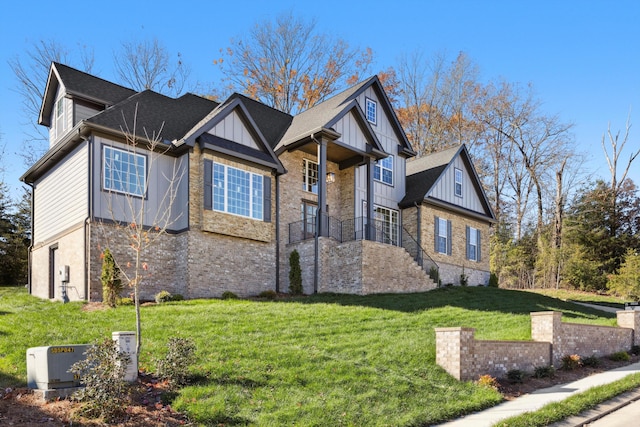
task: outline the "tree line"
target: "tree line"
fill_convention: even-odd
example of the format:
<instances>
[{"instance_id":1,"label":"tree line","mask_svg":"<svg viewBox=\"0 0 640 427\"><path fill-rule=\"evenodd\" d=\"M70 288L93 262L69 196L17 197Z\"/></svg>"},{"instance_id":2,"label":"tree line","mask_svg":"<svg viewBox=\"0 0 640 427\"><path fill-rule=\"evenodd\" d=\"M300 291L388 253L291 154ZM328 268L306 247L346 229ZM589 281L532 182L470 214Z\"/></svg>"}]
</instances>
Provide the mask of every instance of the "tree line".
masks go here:
<instances>
[{"instance_id":1,"label":"tree line","mask_svg":"<svg viewBox=\"0 0 640 427\"><path fill-rule=\"evenodd\" d=\"M478 67L465 51L451 57L444 53L428 56L418 51L400 56L394 66L377 72L396 110L397 115L418 157L463 143L467 144L497 219L491 235L491 269L502 286L521 288L559 287L563 286L602 291L608 288L627 296L640 297L640 280L622 276L637 264L640 247L640 202L636 185L626 175L640 151L631 141L630 121L622 132L605 131L601 143L610 179L594 178L583 170L584 154L577 149L572 130L574 125L545 110L532 85L498 79L488 81L481 79ZM270 21L259 22L241 37L232 39L213 61L224 76L220 84L201 94L221 100L233 91L240 92L282 111L293 114L303 111L373 73L374 53L370 48L351 47L346 41L320 32L315 21L302 19L289 13ZM197 91L204 84L190 80L190 70L180 54L170 54L160 41L124 42L114 58L116 81L135 90L152 89L175 97L185 90ZM53 41L40 41L26 54L10 61L24 101L25 121L32 124L38 114L50 61L63 62L89 72L93 66L93 52L81 48L75 58L68 57L66 48ZM25 133L25 165L29 166L46 151L46 134L33 125ZM630 294L622 284L634 284L638 290Z\"/></svg>"}]
</instances>

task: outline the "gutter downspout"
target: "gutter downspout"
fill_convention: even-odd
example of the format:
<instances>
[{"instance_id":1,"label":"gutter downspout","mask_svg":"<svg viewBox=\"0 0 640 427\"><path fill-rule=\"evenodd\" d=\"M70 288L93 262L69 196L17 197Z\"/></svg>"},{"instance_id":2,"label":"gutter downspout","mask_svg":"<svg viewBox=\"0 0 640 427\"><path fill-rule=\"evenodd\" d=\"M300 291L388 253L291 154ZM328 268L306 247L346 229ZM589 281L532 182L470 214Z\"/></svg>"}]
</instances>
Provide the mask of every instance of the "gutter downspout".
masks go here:
<instances>
[{"instance_id":1,"label":"gutter downspout","mask_svg":"<svg viewBox=\"0 0 640 427\"><path fill-rule=\"evenodd\" d=\"M420 250L419 255L420 265L424 270L423 264L424 260L423 259L422 249L421 236L421 213L420 204L419 206L417 202L414 202L414 206L416 207L417 234L416 239L418 246Z\"/></svg>"},{"instance_id":2,"label":"gutter downspout","mask_svg":"<svg viewBox=\"0 0 640 427\"><path fill-rule=\"evenodd\" d=\"M27 285L28 293L32 296L32 253L33 247L34 225L34 221L35 205L34 201L35 197L35 189L33 183L29 183L25 182L31 189L30 206L31 210L30 221L30 230L31 228L30 237L30 244L28 250L28 270Z\"/></svg>"},{"instance_id":3,"label":"gutter downspout","mask_svg":"<svg viewBox=\"0 0 640 427\"><path fill-rule=\"evenodd\" d=\"M279 215L280 211L279 192L279 175L276 171L275 176L275 202L276 206L275 215L276 228L275 232L276 236L276 280L275 289L276 293L280 293L280 286L279 282L280 278L280 220Z\"/></svg>"}]
</instances>

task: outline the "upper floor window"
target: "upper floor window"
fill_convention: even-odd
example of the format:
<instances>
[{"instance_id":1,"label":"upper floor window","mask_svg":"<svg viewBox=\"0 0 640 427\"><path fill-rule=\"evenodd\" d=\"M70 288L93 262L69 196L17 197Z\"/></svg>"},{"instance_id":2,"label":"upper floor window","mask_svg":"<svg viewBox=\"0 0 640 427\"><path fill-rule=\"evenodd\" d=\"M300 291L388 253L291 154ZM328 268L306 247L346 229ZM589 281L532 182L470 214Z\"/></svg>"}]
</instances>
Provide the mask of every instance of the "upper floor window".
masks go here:
<instances>
[{"instance_id":1,"label":"upper floor window","mask_svg":"<svg viewBox=\"0 0 640 427\"><path fill-rule=\"evenodd\" d=\"M385 158L378 160L374 165L374 180L382 182L386 184L393 185L393 174L394 156L389 156Z\"/></svg>"},{"instance_id":2,"label":"upper floor window","mask_svg":"<svg viewBox=\"0 0 640 427\"><path fill-rule=\"evenodd\" d=\"M65 108L64 97L60 97L56 102L54 107L55 121L54 125L56 133L56 137L60 137L66 129L66 123L64 111Z\"/></svg>"},{"instance_id":3,"label":"upper floor window","mask_svg":"<svg viewBox=\"0 0 640 427\"><path fill-rule=\"evenodd\" d=\"M481 254L480 241L481 237L480 230L472 227L466 226L466 259L474 261L481 261Z\"/></svg>"},{"instance_id":4,"label":"upper floor window","mask_svg":"<svg viewBox=\"0 0 640 427\"><path fill-rule=\"evenodd\" d=\"M374 125L378 124L377 123L377 102L369 98L365 98L365 110L367 120Z\"/></svg>"},{"instance_id":5,"label":"upper floor window","mask_svg":"<svg viewBox=\"0 0 640 427\"><path fill-rule=\"evenodd\" d=\"M107 146L103 146L103 189L138 196L143 196L146 182L146 156Z\"/></svg>"},{"instance_id":6,"label":"upper floor window","mask_svg":"<svg viewBox=\"0 0 640 427\"><path fill-rule=\"evenodd\" d=\"M259 220L263 220L263 176L222 164L213 163L213 210L234 214Z\"/></svg>"},{"instance_id":7,"label":"upper floor window","mask_svg":"<svg viewBox=\"0 0 640 427\"><path fill-rule=\"evenodd\" d=\"M454 186L455 196L460 197L462 197L463 175L463 173L461 169L455 168L454 170L455 178L455 182Z\"/></svg>"},{"instance_id":8,"label":"upper floor window","mask_svg":"<svg viewBox=\"0 0 640 427\"><path fill-rule=\"evenodd\" d=\"M312 161L304 158L303 169L303 190L317 194L318 192L318 163Z\"/></svg>"},{"instance_id":9,"label":"upper floor window","mask_svg":"<svg viewBox=\"0 0 640 427\"><path fill-rule=\"evenodd\" d=\"M435 217L435 251L442 254L451 255L452 251L452 238L451 240L452 230L451 221L439 217Z\"/></svg>"}]
</instances>

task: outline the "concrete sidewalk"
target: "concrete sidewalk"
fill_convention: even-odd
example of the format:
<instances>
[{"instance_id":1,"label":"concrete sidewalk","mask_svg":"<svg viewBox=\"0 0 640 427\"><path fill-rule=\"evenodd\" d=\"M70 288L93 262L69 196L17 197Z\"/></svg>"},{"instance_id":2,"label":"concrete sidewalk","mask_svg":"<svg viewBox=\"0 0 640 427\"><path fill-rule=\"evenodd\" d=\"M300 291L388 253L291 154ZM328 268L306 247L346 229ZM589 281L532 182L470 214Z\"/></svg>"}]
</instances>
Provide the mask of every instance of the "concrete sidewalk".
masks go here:
<instances>
[{"instance_id":1,"label":"concrete sidewalk","mask_svg":"<svg viewBox=\"0 0 640 427\"><path fill-rule=\"evenodd\" d=\"M525 395L512 401L505 402L481 412L475 413L441 425L449 427L487 427L492 426L501 420L527 412L535 411L550 403L561 401L575 394L583 392L593 387L611 383L623 378L628 375L640 372L640 362L597 374L569 383L538 390L530 394Z\"/></svg>"}]
</instances>

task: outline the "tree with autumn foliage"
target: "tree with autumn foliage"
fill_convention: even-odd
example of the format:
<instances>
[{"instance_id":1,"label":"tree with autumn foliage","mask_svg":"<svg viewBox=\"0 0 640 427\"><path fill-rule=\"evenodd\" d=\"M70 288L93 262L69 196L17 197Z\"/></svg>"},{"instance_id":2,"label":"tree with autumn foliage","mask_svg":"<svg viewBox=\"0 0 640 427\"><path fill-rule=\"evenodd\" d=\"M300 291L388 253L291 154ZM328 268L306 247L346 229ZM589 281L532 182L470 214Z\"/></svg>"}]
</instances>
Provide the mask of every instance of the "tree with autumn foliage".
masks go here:
<instances>
[{"instance_id":1,"label":"tree with autumn foliage","mask_svg":"<svg viewBox=\"0 0 640 427\"><path fill-rule=\"evenodd\" d=\"M277 17L274 22L268 21L258 23L242 38L232 39L229 48L220 50L221 56L213 61L220 66L228 85L227 89L243 93L276 109L291 114L299 113L321 102L336 91L353 84L367 76L373 57L371 49L360 50L351 48L347 42L341 39L334 39L317 31L315 20L307 21L288 13Z\"/></svg>"}]
</instances>

